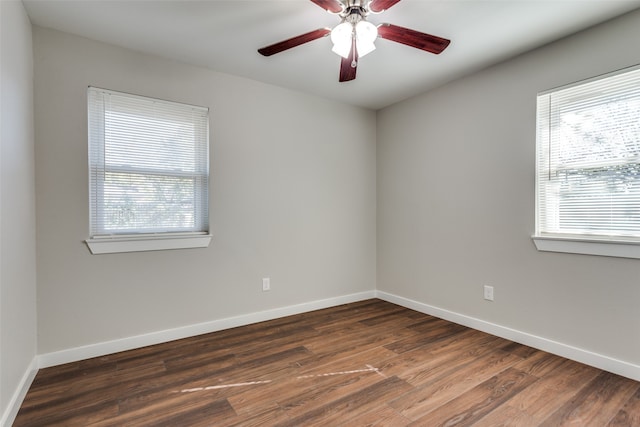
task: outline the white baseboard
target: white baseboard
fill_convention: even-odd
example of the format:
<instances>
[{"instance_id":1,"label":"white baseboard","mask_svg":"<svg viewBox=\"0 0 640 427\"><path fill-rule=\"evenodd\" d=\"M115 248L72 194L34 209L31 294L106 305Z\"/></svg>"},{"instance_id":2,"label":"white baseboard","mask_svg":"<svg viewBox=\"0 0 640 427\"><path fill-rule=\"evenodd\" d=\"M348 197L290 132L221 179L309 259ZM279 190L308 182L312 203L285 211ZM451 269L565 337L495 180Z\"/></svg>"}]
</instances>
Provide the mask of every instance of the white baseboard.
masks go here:
<instances>
[{"instance_id":1,"label":"white baseboard","mask_svg":"<svg viewBox=\"0 0 640 427\"><path fill-rule=\"evenodd\" d=\"M43 368L105 355L184 338L236 327L287 316L368 299L375 298L375 290L325 299L253 313L161 331L105 342L38 355L38 368Z\"/></svg>"},{"instance_id":2,"label":"white baseboard","mask_svg":"<svg viewBox=\"0 0 640 427\"><path fill-rule=\"evenodd\" d=\"M640 366L589 351L506 327L461 314L381 291L375 292L377 298L408 308L456 323L538 349L626 377L640 382Z\"/></svg>"},{"instance_id":3,"label":"white baseboard","mask_svg":"<svg viewBox=\"0 0 640 427\"><path fill-rule=\"evenodd\" d=\"M0 420L0 426L5 427L10 427L13 423L17 415L21 405L33 381L38 370L37 355L27 368L10 401Z\"/></svg>"}]
</instances>

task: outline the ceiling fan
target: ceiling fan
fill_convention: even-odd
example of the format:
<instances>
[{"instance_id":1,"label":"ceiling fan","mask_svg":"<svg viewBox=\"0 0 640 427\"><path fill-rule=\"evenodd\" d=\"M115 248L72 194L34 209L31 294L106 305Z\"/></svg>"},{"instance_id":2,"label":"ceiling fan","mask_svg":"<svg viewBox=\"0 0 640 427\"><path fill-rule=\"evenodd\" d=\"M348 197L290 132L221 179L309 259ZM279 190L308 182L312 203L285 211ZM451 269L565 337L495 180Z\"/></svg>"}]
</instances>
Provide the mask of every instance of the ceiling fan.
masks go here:
<instances>
[{"instance_id":1,"label":"ceiling fan","mask_svg":"<svg viewBox=\"0 0 640 427\"><path fill-rule=\"evenodd\" d=\"M391 24L385 23L376 26L367 20L368 15L380 13L399 2L401 0L310 0L314 3L340 18L340 24L333 28L320 28L292 38L258 49L259 53L265 56L269 56L315 40L330 35L333 43L333 51L342 57L339 78L340 82L350 81L355 79L359 59L375 49L374 41L378 37L400 43L436 54L440 53L449 45L450 40Z\"/></svg>"}]
</instances>

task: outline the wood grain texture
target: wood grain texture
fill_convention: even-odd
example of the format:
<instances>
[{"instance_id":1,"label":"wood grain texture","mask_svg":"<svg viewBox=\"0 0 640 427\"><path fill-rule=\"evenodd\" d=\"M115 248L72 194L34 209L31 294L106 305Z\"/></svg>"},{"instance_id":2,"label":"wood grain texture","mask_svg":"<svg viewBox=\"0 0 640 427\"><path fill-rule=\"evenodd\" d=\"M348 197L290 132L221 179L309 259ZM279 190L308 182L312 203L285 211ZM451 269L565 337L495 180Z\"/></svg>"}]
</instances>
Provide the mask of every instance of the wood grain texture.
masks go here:
<instances>
[{"instance_id":1,"label":"wood grain texture","mask_svg":"<svg viewBox=\"0 0 640 427\"><path fill-rule=\"evenodd\" d=\"M372 0L369 6L371 11L378 13L388 9L400 1L401 0Z\"/></svg>"},{"instance_id":2,"label":"wood grain texture","mask_svg":"<svg viewBox=\"0 0 640 427\"><path fill-rule=\"evenodd\" d=\"M450 43L450 40L429 34L424 33L411 29L387 23L383 23L378 26L378 37L389 40L429 52L435 54L439 54L447 48Z\"/></svg>"},{"instance_id":3,"label":"wood grain texture","mask_svg":"<svg viewBox=\"0 0 640 427\"><path fill-rule=\"evenodd\" d=\"M339 74L339 82L345 82L353 80L356 78L358 61L359 59L356 46L355 37L352 43L352 47L347 58L341 58L341 62Z\"/></svg>"},{"instance_id":4,"label":"wood grain texture","mask_svg":"<svg viewBox=\"0 0 640 427\"><path fill-rule=\"evenodd\" d=\"M640 388L635 393L617 414L615 418L611 421L609 425L610 427L621 426L640 426Z\"/></svg>"},{"instance_id":5,"label":"wood grain texture","mask_svg":"<svg viewBox=\"0 0 640 427\"><path fill-rule=\"evenodd\" d=\"M258 52L264 56L270 56L301 45L329 35L331 31L329 28L320 28L315 30L308 32L268 46L258 49Z\"/></svg>"},{"instance_id":6,"label":"wood grain texture","mask_svg":"<svg viewBox=\"0 0 640 427\"><path fill-rule=\"evenodd\" d=\"M379 300L369 300L330 308L40 370L34 380L13 426L409 426L565 426L640 426L640 383L629 379Z\"/></svg>"}]
</instances>

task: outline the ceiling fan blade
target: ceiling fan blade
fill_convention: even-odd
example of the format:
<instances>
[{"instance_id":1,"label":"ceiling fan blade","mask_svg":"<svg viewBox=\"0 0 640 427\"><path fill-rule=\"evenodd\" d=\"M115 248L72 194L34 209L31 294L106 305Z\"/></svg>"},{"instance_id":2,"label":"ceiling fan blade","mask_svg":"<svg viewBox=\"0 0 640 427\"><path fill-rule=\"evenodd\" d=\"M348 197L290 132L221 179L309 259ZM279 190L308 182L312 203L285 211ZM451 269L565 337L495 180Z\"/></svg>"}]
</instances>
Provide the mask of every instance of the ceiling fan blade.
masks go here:
<instances>
[{"instance_id":1,"label":"ceiling fan blade","mask_svg":"<svg viewBox=\"0 0 640 427\"><path fill-rule=\"evenodd\" d=\"M280 42L258 49L259 53L265 56L270 56L303 44L323 37L329 34L331 30L327 28L322 28L303 34Z\"/></svg>"},{"instance_id":2,"label":"ceiling fan blade","mask_svg":"<svg viewBox=\"0 0 640 427\"><path fill-rule=\"evenodd\" d=\"M339 82L344 82L353 80L356 78L357 64L356 62L356 67L353 67L353 60L349 58L342 58L340 72Z\"/></svg>"},{"instance_id":3,"label":"ceiling fan blade","mask_svg":"<svg viewBox=\"0 0 640 427\"><path fill-rule=\"evenodd\" d=\"M354 40L348 58L342 58L341 63L340 71L339 82L344 82L354 80L356 77L357 66L358 56L355 42L355 38Z\"/></svg>"},{"instance_id":4,"label":"ceiling fan blade","mask_svg":"<svg viewBox=\"0 0 640 427\"><path fill-rule=\"evenodd\" d=\"M375 13L378 13L388 9L400 1L401 0L372 0L370 4L369 5L369 10L370 10Z\"/></svg>"},{"instance_id":5,"label":"ceiling fan blade","mask_svg":"<svg viewBox=\"0 0 640 427\"><path fill-rule=\"evenodd\" d=\"M337 13L342 12L343 8L343 5L340 1L336 0L310 0L314 3L326 10L333 13Z\"/></svg>"},{"instance_id":6,"label":"ceiling fan blade","mask_svg":"<svg viewBox=\"0 0 640 427\"><path fill-rule=\"evenodd\" d=\"M441 53L450 44L450 40L395 25L385 23L378 26L378 36L382 38L423 50L436 54Z\"/></svg>"}]
</instances>

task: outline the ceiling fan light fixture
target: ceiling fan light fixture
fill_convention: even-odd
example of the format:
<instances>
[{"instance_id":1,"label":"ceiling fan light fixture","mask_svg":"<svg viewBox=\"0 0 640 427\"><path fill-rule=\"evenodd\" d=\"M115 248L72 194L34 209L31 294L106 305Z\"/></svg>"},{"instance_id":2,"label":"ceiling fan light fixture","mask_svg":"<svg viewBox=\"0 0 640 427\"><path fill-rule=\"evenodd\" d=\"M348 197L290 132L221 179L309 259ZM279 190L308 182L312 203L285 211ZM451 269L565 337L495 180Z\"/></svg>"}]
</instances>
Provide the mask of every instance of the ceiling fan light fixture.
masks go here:
<instances>
[{"instance_id":1,"label":"ceiling fan light fixture","mask_svg":"<svg viewBox=\"0 0 640 427\"><path fill-rule=\"evenodd\" d=\"M376 49L374 42L378 35L377 27L371 23L365 20L361 20L355 25L356 41L357 49L359 57L362 57Z\"/></svg>"},{"instance_id":2,"label":"ceiling fan light fixture","mask_svg":"<svg viewBox=\"0 0 640 427\"><path fill-rule=\"evenodd\" d=\"M331 40L333 44L332 51L337 54L345 58L347 58L352 47L352 44L354 28L351 23L345 21L335 27L331 32Z\"/></svg>"},{"instance_id":3,"label":"ceiling fan light fixture","mask_svg":"<svg viewBox=\"0 0 640 427\"><path fill-rule=\"evenodd\" d=\"M359 58L364 56L376 49L375 40L381 38L435 54L440 54L450 44L450 40L388 23L383 23L377 26L367 21L367 17L371 13L379 14L402 0L311 0L311 1L339 18L341 22L334 28L320 28L259 49L258 53L269 56L324 37L330 34L333 45L332 51L341 56L339 82L354 81Z\"/></svg>"}]
</instances>

